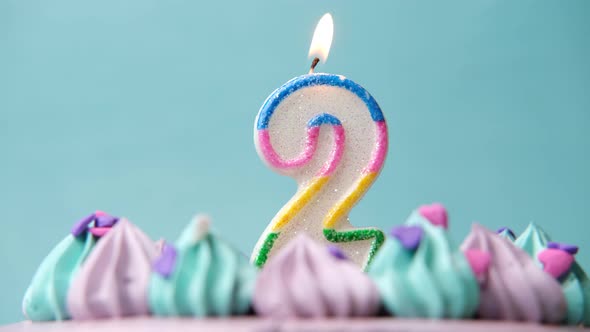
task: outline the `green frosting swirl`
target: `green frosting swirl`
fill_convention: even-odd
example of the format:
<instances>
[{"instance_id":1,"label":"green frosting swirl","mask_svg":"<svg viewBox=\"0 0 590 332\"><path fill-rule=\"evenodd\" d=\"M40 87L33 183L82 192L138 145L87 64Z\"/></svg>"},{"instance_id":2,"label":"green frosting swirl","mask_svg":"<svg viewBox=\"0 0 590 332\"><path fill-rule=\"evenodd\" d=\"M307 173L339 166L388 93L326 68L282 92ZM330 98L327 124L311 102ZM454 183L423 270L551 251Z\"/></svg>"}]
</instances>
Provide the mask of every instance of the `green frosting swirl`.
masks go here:
<instances>
[{"instance_id":1,"label":"green frosting swirl","mask_svg":"<svg viewBox=\"0 0 590 332\"><path fill-rule=\"evenodd\" d=\"M423 235L419 245L415 250L406 249L396 238L389 238L377 254L369 268L368 272L378 286L383 303L387 310L394 315L404 317L449 318L465 318L473 316L479 303L479 286L468 262L461 251L451 241L445 229L430 223L416 211L409 218L405 225L420 226L423 230Z\"/></svg>"},{"instance_id":2,"label":"green frosting swirl","mask_svg":"<svg viewBox=\"0 0 590 332\"><path fill-rule=\"evenodd\" d=\"M25 294L22 305L23 312L28 319L35 321L65 320L70 318L66 304L67 293L73 277L95 245L96 240L90 232L86 232L78 237L71 235L66 236L63 240L54 247L39 266Z\"/></svg>"},{"instance_id":3,"label":"green frosting swirl","mask_svg":"<svg viewBox=\"0 0 590 332\"><path fill-rule=\"evenodd\" d=\"M185 229L175 245L177 253L174 269L167 278L156 272L152 273L149 291L149 302L152 313L161 316L193 316L197 317L214 316L224 316L245 314L249 311L256 274L256 270L245 257L228 244L210 233L199 235L199 225L194 220Z\"/></svg>"},{"instance_id":4,"label":"green frosting swirl","mask_svg":"<svg viewBox=\"0 0 590 332\"><path fill-rule=\"evenodd\" d=\"M583 324L590 327L590 281L584 271L578 263L574 262L571 267L569 272L559 279L565 297L567 302L567 310L566 323L572 325ZM521 248L529 254L537 263L542 269L542 264L538 261L537 255L546 248L551 240L547 233L540 227L531 222L526 229L515 241L515 245Z\"/></svg>"}]
</instances>

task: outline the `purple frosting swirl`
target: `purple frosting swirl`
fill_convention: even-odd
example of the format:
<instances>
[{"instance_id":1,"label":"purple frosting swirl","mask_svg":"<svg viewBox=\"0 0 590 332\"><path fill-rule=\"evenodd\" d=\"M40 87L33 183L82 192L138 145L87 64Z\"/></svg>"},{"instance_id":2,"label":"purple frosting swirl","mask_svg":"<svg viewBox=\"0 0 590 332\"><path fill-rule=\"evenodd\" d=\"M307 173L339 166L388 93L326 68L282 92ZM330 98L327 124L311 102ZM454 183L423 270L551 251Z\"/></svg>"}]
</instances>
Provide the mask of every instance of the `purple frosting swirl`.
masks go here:
<instances>
[{"instance_id":1,"label":"purple frosting swirl","mask_svg":"<svg viewBox=\"0 0 590 332\"><path fill-rule=\"evenodd\" d=\"M461 250L476 249L488 252L491 256L491 263L481 283L480 304L478 310L479 317L486 319L517 320L552 323L560 323L566 315L566 302L559 283L550 275L542 271L524 251L480 225L474 224L470 233L461 246Z\"/></svg>"},{"instance_id":2,"label":"purple frosting swirl","mask_svg":"<svg viewBox=\"0 0 590 332\"><path fill-rule=\"evenodd\" d=\"M291 241L275 256L268 261L260 273L256 283L253 301L256 312L262 316L287 317L336 317L367 316L375 314L378 310L379 304L378 290L371 280L355 265L348 261L334 257L328 250L305 235L301 235Z\"/></svg>"}]
</instances>

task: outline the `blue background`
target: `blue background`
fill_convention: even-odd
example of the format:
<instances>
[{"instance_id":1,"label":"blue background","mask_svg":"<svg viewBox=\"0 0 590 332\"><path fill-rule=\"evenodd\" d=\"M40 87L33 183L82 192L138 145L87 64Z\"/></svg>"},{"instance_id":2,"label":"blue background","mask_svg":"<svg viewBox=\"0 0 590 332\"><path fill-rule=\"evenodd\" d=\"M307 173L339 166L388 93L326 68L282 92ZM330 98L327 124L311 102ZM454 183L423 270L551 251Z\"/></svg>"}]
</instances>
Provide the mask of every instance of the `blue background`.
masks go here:
<instances>
[{"instance_id":1,"label":"blue background","mask_svg":"<svg viewBox=\"0 0 590 332\"><path fill-rule=\"evenodd\" d=\"M40 1L0 0L0 215L2 219L0 323L21 320L20 300L39 262L79 218L97 209L128 217L154 238L174 239L195 212L209 212L217 230L248 254L265 226L296 189L292 180L273 173L259 160L252 143L253 122L260 105L273 90L292 77L305 73L309 65L307 53L315 23L329 10L335 19L335 37L329 60L317 70L345 75L363 85L378 100L389 123L391 147L383 174L350 217L355 225L388 228L403 221L421 203L441 200L450 210L452 235L458 243L467 233L474 219L493 229L507 224L519 233L533 219L559 240L581 245L578 259L588 268L590 261L588 206L590 195L590 92L590 1L489 1L265 1L113 0L91 1L68 0Z\"/></svg>"}]
</instances>

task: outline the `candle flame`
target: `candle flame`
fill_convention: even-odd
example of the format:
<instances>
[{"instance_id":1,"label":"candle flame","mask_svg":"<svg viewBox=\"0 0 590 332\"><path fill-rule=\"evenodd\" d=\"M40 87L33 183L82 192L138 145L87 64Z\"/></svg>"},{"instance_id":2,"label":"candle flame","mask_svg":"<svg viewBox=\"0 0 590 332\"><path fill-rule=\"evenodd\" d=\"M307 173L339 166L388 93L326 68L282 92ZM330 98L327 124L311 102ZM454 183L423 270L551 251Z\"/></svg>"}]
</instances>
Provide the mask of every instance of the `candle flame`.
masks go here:
<instances>
[{"instance_id":1,"label":"candle flame","mask_svg":"<svg viewBox=\"0 0 590 332\"><path fill-rule=\"evenodd\" d=\"M330 13L326 13L320 20L317 25L313 36L309 51L309 57L317 57L324 63L326 62L330 50L333 37L333 21L332 17Z\"/></svg>"}]
</instances>

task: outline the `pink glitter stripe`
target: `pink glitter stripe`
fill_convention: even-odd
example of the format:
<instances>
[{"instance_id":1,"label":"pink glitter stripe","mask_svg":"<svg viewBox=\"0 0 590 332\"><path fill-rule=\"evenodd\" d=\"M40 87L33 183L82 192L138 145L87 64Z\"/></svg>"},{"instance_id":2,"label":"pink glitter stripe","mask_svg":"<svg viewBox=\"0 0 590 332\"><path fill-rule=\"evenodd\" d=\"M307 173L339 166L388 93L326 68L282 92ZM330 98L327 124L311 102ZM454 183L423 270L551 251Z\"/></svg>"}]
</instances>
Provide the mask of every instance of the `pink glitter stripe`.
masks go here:
<instances>
[{"instance_id":1,"label":"pink glitter stripe","mask_svg":"<svg viewBox=\"0 0 590 332\"><path fill-rule=\"evenodd\" d=\"M363 174L367 174L373 172L379 172L383 165L387 152L388 147L388 143L387 126L385 121L379 121L375 122L376 126L376 144L375 148L373 152L371 162L363 170Z\"/></svg>"},{"instance_id":2,"label":"pink glitter stripe","mask_svg":"<svg viewBox=\"0 0 590 332\"><path fill-rule=\"evenodd\" d=\"M326 162L320 171L318 176L330 176L335 171L341 160L344 151L345 135L345 131L341 124L333 127L334 131L334 145L328 162Z\"/></svg>"},{"instance_id":3,"label":"pink glitter stripe","mask_svg":"<svg viewBox=\"0 0 590 332\"><path fill-rule=\"evenodd\" d=\"M261 150L267 162L275 168L281 169L298 167L307 164L311 159L316 150L320 127L312 127L307 129L307 137L304 152L299 156L290 160L283 160L275 151L271 144L268 129L258 130L258 139Z\"/></svg>"},{"instance_id":4,"label":"pink glitter stripe","mask_svg":"<svg viewBox=\"0 0 590 332\"><path fill-rule=\"evenodd\" d=\"M269 133L267 129L259 130L258 133L259 147L266 160L272 167L280 169L293 168L302 166L308 163L312 158L316 150L320 126L315 126L307 129L307 134L305 148L301 155L293 159L287 160L283 160L276 152L272 146ZM329 176L335 171L342 157L344 151L345 133L344 128L340 125L332 126L334 133L334 146L329 159L324 165L316 176Z\"/></svg>"}]
</instances>

